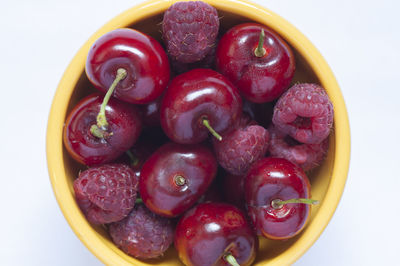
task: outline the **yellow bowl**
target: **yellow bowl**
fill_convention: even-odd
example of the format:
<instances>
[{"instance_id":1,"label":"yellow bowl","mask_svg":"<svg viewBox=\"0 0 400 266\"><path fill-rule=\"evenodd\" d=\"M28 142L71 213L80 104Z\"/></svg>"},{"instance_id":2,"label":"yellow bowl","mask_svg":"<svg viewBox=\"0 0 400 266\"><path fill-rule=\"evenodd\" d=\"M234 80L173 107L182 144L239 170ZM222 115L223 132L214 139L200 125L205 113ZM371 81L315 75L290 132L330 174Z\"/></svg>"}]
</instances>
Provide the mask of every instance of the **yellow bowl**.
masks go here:
<instances>
[{"instance_id":1,"label":"yellow bowl","mask_svg":"<svg viewBox=\"0 0 400 266\"><path fill-rule=\"evenodd\" d=\"M287 241L274 241L260 238L260 249L254 264L283 265L291 264L301 256L317 239L329 222L336 208L342 194L347 177L350 157L350 135L348 118L346 109L340 89L331 70L321 55L305 36L289 23L264 7L242 0L204 0L217 8L220 18L223 31L234 25L244 22L253 21L267 25L281 35L291 46L295 52L297 68L293 82L317 82L325 88L334 105L334 130L330 137L330 147L327 158L321 166L310 174L313 198L321 200L320 205L313 207L311 219L304 231L296 237ZM147 33L160 40L159 28L163 12L175 1L157 0L151 0L134 7L117 16L95 33L82 47L75 56L66 70L56 91L49 116L47 132L47 159L50 178L56 198L64 215L71 227L82 242L104 263L108 265L146 265L151 264L174 265L181 264L173 246L168 250L163 258L146 261L139 261L125 254L114 245L103 228L93 226L88 223L75 202L72 184L82 166L74 162L68 155L63 146L62 136L65 117L77 101L92 90L84 72L86 57L93 42L102 35L117 28L126 27L132 27Z\"/></svg>"}]
</instances>

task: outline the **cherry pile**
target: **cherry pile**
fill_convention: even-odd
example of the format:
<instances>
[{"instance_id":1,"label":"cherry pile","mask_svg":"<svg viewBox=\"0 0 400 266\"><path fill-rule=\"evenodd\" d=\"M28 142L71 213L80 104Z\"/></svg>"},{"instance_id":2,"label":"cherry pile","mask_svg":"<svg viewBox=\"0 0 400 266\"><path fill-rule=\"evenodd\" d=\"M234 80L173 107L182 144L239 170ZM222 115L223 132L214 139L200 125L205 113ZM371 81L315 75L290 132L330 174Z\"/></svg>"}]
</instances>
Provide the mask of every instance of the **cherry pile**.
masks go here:
<instances>
[{"instance_id":1,"label":"cherry pile","mask_svg":"<svg viewBox=\"0 0 400 266\"><path fill-rule=\"evenodd\" d=\"M126 253L136 258L145 259L160 257L173 242L183 263L187 265L250 265L256 258L258 247L257 235L272 239L288 239L300 233L310 216L311 204L316 204L310 193L310 183L305 172L317 167L323 160L328 148L328 138L333 122L333 107L324 89L317 84L294 82L295 60L291 48L283 39L266 26L254 23L240 24L223 33L219 32L219 21L217 10L204 2L176 2L165 12L162 27L163 45L144 33L128 28L114 30L100 37L90 49L85 68L88 79L99 92L81 99L66 118L64 130L64 145L71 157L89 168L78 174L73 186L77 203L90 223L105 225L114 243Z\"/></svg>"}]
</instances>

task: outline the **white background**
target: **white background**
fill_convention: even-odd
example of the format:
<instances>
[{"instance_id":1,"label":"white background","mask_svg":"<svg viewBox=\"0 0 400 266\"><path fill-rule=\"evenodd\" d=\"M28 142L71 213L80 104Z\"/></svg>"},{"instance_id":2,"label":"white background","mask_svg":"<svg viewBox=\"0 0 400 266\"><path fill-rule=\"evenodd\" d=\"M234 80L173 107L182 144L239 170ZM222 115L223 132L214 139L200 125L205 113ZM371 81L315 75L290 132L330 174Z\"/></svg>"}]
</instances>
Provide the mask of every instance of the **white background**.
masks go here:
<instances>
[{"instance_id":1,"label":"white background","mask_svg":"<svg viewBox=\"0 0 400 266\"><path fill-rule=\"evenodd\" d=\"M310 39L330 64L342 89L349 113L352 137L352 150L349 176L341 202L332 220L320 238L295 265L387 265L398 264L400 229L399 179L400 88L398 79L400 70L400 3L395 0L342 0L330 1L308 0L258 0L257 2L274 11L292 23ZM64 220L53 194L48 177L45 155L45 139L47 118L53 96L63 72L74 55L87 38L110 19L139 2L134 0L64 0L60 1L40 0L2 0L0 11L0 161L1 165L0 200L1 211L0 228L1 232L0 253L0 265L102 265L81 243Z\"/></svg>"}]
</instances>

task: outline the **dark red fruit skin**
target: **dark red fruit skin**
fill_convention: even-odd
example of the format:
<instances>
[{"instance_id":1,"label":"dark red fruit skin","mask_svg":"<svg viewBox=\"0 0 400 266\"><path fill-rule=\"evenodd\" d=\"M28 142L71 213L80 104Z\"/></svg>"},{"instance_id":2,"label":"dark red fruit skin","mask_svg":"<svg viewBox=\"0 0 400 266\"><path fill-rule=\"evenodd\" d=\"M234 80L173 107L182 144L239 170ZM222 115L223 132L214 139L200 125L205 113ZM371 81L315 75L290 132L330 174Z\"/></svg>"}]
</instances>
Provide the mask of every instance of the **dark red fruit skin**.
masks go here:
<instances>
[{"instance_id":1,"label":"dark red fruit skin","mask_svg":"<svg viewBox=\"0 0 400 266\"><path fill-rule=\"evenodd\" d=\"M275 209L271 206L271 202L276 199L285 200L300 198L310 198L310 183L304 171L299 167L285 159L269 157L260 160L253 164L246 176L245 183L245 195L249 216L258 233L270 239L287 239L293 237L301 232L310 216L311 208L308 204L293 203L286 204L280 209Z\"/></svg>"},{"instance_id":2,"label":"dark red fruit skin","mask_svg":"<svg viewBox=\"0 0 400 266\"><path fill-rule=\"evenodd\" d=\"M139 180L141 170L146 160L156 151L158 147L155 143L145 139L144 139L140 141L139 141L131 148L129 150L134 157L135 158L133 162L130 162L130 167L134 170L135 174Z\"/></svg>"},{"instance_id":3,"label":"dark red fruit skin","mask_svg":"<svg viewBox=\"0 0 400 266\"><path fill-rule=\"evenodd\" d=\"M269 134L267 129L255 124L251 123L245 126L240 126L226 134L222 135L222 141L213 138L213 147L219 164L228 172L235 175L242 175L246 173L249 168L254 162L263 157L267 151L269 143Z\"/></svg>"},{"instance_id":4,"label":"dark red fruit skin","mask_svg":"<svg viewBox=\"0 0 400 266\"><path fill-rule=\"evenodd\" d=\"M236 26L227 31L222 37L218 45L216 55L216 64L217 70L230 79L233 83L240 91L243 97L250 101L257 103L270 102L279 97L289 86L294 74L295 68L295 61L292 50L285 41L270 29L265 26L254 23L244 23ZM254 51L258 44L261 29L264 29L265 34L264 47L266 51L266 55L260 58L254 55Z\"/></svg>"},{"instance_id":5,"label":"dark red fruit skin","mask_svg":"<svg viewBox=\"0 0 400 266\"><path fill-rule=\"evenodd\" d=\"M108 131L113 134L105 138L98 138L92 135L90 131L90 127L96 124L96 118L104 97L99 94L91 94L80 101L69 114L65 123L63 137L64 145L71 157L80 163L90 166L111 162L117 158L127 150L135 143L139 136L142 128L142 124L140 116L137 109L133 106L115 99L110 99L105 112L107 121L109 123Z\"/></svg>"},{"instance_id":6,"label":"dark red fruit skin","mask_svg":"<svg viewBox=\"0 0 400 266\"><path fill-rule=\"evenodd\" d=\"M273 111L275 103L276 102L270 102L259 104L244 100L243 103L243 113L248 115L252 120L256 121L259 125L265 127L263 128L268 128L269 126L272 122Z\"/></svg>"},{"instance_id":7,"label":"dark red fruit skin","mask_svg":"<svg viewBox=\"0 0 400 266\"><path fill-rule=\"evenodd\" d=\"M181 214L195 204L200 197L209 187L217 173L217 165L215 157L210 149L202 145L182 145L174 143L168 143L159 148L145 163L142 168L139 188L142 199L145 205L152 211L157 214L168 217L174 217ZM186 179L186 183L180 186L176 184L175 179L179 175Z\"/></svg>"},{"instance_id":8,"label":"dark red fruit skin","mask_svg":"<svg viewBox=\"0 0 400 266\"><path fill-rule=\"evenodd\" d=\"M219 28L219 20L217 10L207 3L200 1L180 1L170 6L164 14L162 28L163 38L170 56L176 61L184 63L192 63L203 59L215 44Z\"/></svg>"},{"instance_id":9,"label":"dark red fruit skin","mask_svg":"<svg viewBox=\"0 0 400 266\"><path fill-rule=\"evenodd\" d=\"M293 139L289 136L281 132L272 125L267 129L270 133L270 140L269 151L271 156L274 157L284 158L298 165L305 171L309 171L316 167L318 167L325 157L329 144L329 138L325 139L325 140L318 144L308 144L300 143Z\"/></svg>"},{"instance_id":10,"label":"dark red fruit skin","mask_svg":"<svg viewBox=\"0 0 400 266\"><path fill-rule=\"evenodd\" d=\"M76 200L80 208L90 223L97 224L105 224L118 221L127 216L134 206L138 189L138 183L139 181L130 167L123 164L104 164L104 165L90 168L80 173L78 178L74 182L73 186Z\"/></svg>"},{"instance_id":11,"label":"dark red fruit skin","mask_svg":"<svg viewBox=\"0 0 400 266\"><path fill-rule=\"evenodd\" d=\"M258 247L258 240L249 225L244 214L237 208L231 205L224 203L202 203L186 212L179 222L176 229L174 243L182 262L186 265L230 265L222 258L228 253L232 254L240 265L251 265L255 258Z\"/></svg>"},{"instance_id":12,"label":"dark red fruit skin","mask_svg":"<svg viewBox=\"0 0 400 266\"><path fill-rule=\"evenodd\" d=\"M237 207L242 210L246 210L246 205L244 189L244 185L245 175L233 175L229 173L226 173L223 178L222 187L224 188L222 189L225 201Z\"/></svg>"},{"instance_id":13,"label":"dark red fruit skin","mask_svg":"<svg viewBox=\"0 0 400 266\"><path fill-rule=\"evenodd\" d=\"M155 127L160 126L160 110L162 99L162 95L155 100L147 104L140 106L139 107L139 108L141 112L143 124L148 127Z\"/></svg>"},{"instance_id":14,"label":"dark red fruit skin","mask_svg":"<svg viewBox=\"0 0 400 266\"><path fill-rule=\"evenodd\" d=\"M208 137L209 133L208 129L202 124L202 118L205 117L210 121L210 124L218 133L223 134L232 129L237 119L239 119L242 111L242 101L240 96L235 87L222 75L210 69L196 69L175 77L171 82L166 92L162 102L160 113L161 126L168 137L175 142L183 144L191 144L200 143Z\"/></svg>"},{"instance_id":15,"label":"dark red fruit skin","mask_svg":"<svg viewBox=\"0 0 400 266\"><path fill-rule=\"evenodd\" d=\"M223 198L221 194L221 189L218 182L217 182L216 178L215 178L211 185L208 188L206 192L203 195L202 194L197 202L197 203L212 202L222 202L223 200Z\"/></svg>"},{"instance_id":16,"label":"dark red fruit skin","mask_svg":"<svg viewBox=\"0 0 400 266\"><path fill-rule=\"evenodd\" d=\"M153 213L142 204L137 204L132 211L127 217L120 221L109 225L109 233L114 243L127 254L140 259L156 258L162 256L163 254L173 242L174 236L174 227L173 223L170 219L159 216Z\"/></svg>"},{"instance_id":17,"label":"dark red fruit skin","mask_svg":"<svg viewBox=\"0 0 400 266\"><path fill-rule=\"evenodd\" d=\"M166 87L170 78L170 71L168 58L162 46L153 38L141 32L131 29L124 28L114 30L100 37L90 48L86 63L86 72L87 76L93 85L103 92L106 92L114 80L118 69L123 67L127 72L127 76L117 85L113 94L116 98L130 103L139 104L146 104L156 99Z\"/></svg>"}]
</instances>

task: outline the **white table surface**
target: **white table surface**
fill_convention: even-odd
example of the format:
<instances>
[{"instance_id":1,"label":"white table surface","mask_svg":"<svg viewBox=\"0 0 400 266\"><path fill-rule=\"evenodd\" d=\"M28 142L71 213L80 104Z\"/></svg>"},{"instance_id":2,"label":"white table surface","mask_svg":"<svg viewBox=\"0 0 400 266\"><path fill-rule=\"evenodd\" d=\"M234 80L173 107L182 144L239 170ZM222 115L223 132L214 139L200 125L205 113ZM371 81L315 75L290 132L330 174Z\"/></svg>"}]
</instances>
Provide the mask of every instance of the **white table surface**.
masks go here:
<instances>
[{"instance_id":1,"label":"white table surface","mask_svg":"<svg viewBox=\"0 0 400 266\"><path fill-rule=\"evenodd\" d=\"M399 166L400 98L399 74L400 70L400 27L399 2L394 0L360 0L348 1L344 0L330 1L304 0L266 1L258 0L257 2L271 9L292 23L309 38L320 51L331 66L342 89L350 117L352 140L352 150L349 176L341 202L331 222L318 240L295 265L392 265L398 263L400 209L398 201L400 182ZM0 145L1 179L0 188L1 210L0 226L1 230L0 253L1 265L102 265L76 237L63 217L54 197L48 177L45 155L45 138L47 118L53 96L63 72L75 53L91 34L109 20L139 1L131 0L108 1L104 0L66 0L56 1L2 0L0 11L0 75L1 79L0 116Z\"/></svg>"}]
</instances>

